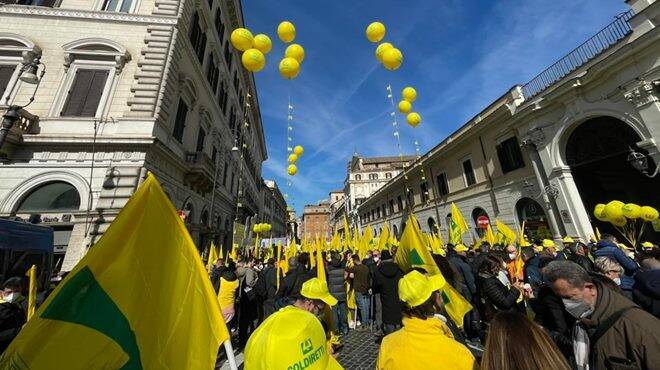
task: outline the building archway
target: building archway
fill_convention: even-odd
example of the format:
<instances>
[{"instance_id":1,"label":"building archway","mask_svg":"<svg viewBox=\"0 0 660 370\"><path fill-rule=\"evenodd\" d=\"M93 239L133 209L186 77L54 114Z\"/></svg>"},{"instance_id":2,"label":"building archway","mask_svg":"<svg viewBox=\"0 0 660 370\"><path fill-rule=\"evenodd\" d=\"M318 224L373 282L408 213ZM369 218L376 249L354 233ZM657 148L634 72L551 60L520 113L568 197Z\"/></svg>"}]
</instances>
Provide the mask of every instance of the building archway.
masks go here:
<instances>
[{"instance_id":1,"label":"building archway","mask_svg":"<svg viewBox=\"0 0 660 370\"><path fill-rule=\"evenodd\" d=\"M551 233L545 212L540 204L531 198L520 198L515 207L518 220L520 225L525 224L525 235L527 236L527 240L531 241L537 239L552 239L552 233Z\"/></svg>"},{"instance_id":2,"label":"building archway","mask_svg":"<svg viewBox=\"0 0 660 370\"><path fill-rule=\"evenodd\" d=\"M626 203L636 203L656 207L660 206L660 176L653 178L647 177L634 168L627 159L632 150L647 155L645 151L637 147L636 143L642 140L638 133L630 126L617 118L606 116L599 116L588 120L578 125L570 134L566 142L565 155L566 163L570 167L572 176L581 198L583 205L593 224L604 232L616 232L608 222L597 221L593 215L593 209L597 203L606 203L612 200L620 200ZM643 239L654 238L653 233L649 230ZM656 165L648 157L649 165L654 170Z\"/></svg>"},{"instance_id":3,"label":"building archway","mask_svg":"<svg viewBox=\"0 0 660 370\"><path fill-rule=\"evenodd\" d=\"M436 227L436 223L432 216L427 219L427 223L429 230L430 233L435 233L437 232Z\"/></svg>"},{"instance_id":4,"label":"building archway","mask_svg":"<svg viewBox=\"0 0 660 370\"><path fill-rule=\"evenodd\" d=\"M475 227L475 230L479 238L481 238L484 236L485 230L479 226L478 219L483 216L487 218L490 224L490 219L488 214L487 213L484 209L480 207L477 207L473 209L472 214L472 219L474 223Z\"/></svg>"}]
</instances>

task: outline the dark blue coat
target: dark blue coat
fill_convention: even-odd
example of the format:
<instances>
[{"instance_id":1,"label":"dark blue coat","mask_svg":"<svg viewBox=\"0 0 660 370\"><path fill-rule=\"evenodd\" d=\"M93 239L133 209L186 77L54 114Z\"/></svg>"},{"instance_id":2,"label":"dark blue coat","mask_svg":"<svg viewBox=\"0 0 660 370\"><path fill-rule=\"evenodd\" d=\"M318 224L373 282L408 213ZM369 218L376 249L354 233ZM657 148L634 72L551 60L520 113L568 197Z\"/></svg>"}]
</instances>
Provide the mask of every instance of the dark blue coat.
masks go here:
<instances>
[{"instance_id":1,"label":"dark blue coat","mask_svg":"<svg viewBox=\"0 0 660 370\"><path fill-rule=\"evenodd\" d=\"M600 257L607 257L617 262L624 268L626 275L632 276L639 268L635 261L630 258L615 244L605 240L602 240L597 243L597 250L593 254L595 258Z\"/></svg>"}]
</instances>

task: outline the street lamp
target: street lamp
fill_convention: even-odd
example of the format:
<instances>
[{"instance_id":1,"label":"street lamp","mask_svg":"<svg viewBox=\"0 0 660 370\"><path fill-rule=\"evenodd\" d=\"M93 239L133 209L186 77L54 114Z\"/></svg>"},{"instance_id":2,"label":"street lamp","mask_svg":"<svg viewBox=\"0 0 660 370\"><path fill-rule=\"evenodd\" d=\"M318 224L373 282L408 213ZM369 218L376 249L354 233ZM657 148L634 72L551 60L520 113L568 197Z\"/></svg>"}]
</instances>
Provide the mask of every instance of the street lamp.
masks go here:
<instances>
[{"instance_id":1,"label":"street lamp","mask_svg":"<svg viewBox=\"0 0 660 370\"><path fill-rule=\"evenodd\" d=\"M630 165L642 174L648 177L653 178L657 175L660 168L657 164L655 170L652 175L649 172L649 162L648 157L644 154L630 149L630 153L628 154L627 159Z\"/></svg>"},{"instance_id":2,"label":"street lamp","mask_svg":"<svg viewBox=\"0 0 660 370\"><path fill-rule=\"evenodd\" d=\"M25 105L9 105L9 100L13 92L17 85L17 81L11 88L5 100L5 105L9 106L3 117L2 123L0 127L0 148L1 148L14 125L21 119L21 111L33 102L37 91L45 73L45 66L40 60L41 56L36 56L30 61L24 62L19 72L18 79L26 83L35 85L33 93L29 100ZM43 66L41 73L37 76L39 65Z\"/></svg>"}]
</instances>

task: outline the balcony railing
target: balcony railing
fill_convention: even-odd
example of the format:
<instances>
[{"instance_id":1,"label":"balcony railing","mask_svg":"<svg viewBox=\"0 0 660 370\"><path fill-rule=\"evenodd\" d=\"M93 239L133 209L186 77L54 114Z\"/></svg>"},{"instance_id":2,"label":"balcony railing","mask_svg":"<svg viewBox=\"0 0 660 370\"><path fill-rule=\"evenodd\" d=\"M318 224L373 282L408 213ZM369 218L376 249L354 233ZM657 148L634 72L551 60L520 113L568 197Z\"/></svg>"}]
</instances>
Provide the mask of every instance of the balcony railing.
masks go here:
<instances>
[{"instance_id":1,"label":"balcony railing","mask_svg":"<svg viewBox=\"0 0 660 370\"><path fill-rule=\"evenodd\" d=\"M634 16L634 12L631 10L617 16L615 20L589 39L522 86L524 97L528 99L537 95L556 82L568 75L623 39L632 32L629 20Z\"/></svg>"},{"instance_id":2,"label":"balcony railing","mask_svg":"<svg viewBox=\"0 0 660 370\"><path fill-rule=\"evenodd\" d=\"M0 4L17 5L39 6L48 7L55 7L59 6L60 0L0 0Z\"/></svg>"}]
</instances>

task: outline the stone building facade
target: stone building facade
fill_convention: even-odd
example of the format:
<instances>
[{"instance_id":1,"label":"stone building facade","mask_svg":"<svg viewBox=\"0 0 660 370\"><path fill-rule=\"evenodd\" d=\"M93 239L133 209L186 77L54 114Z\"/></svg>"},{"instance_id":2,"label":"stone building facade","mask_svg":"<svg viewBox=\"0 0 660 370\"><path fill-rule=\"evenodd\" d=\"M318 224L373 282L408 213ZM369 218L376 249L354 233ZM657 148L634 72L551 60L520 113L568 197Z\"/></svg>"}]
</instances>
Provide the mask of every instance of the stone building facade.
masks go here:
<instances>
[{"instance_id":1,"label":"stone building facade","mask_svg":"<svg viewBox=\"0 0 660 370\"><path fill-rule=\"evenodd\" d=\"M272 225L271 233L273 237L285 237L287 233L288 214L286 201L276 182L272 180L264 180L264 187L262 188L263 210L263 215L262 220Z\"/></svg>"},{"instance_id":2,"label":"stone building facade","mask_svg":"<svg viewBox=\"0 0 660 370\"><path fill-rule=\"evenodd\" d=\"M0 149L0 217L19 217L24 219L40 213L42 222L55 228L59 263L63 270L70 270L105 230L149 171L155 174L175 206L184 217L193 238L202 252L211 240L230 248L234 219L250 225L250 218L263 212L261 168L267 154L253 76L241 67L240 58L228 41L231 30L244 25L240 1L150 0L50 0L46 1L15 1L0 7L0 88L2 92L1 115L12 104L25 104L36 87L18 79L22 61L40 59L39 71L46 69L32 104L23 111L23 116Z\"/></svg>"},{"instance_id":3,"label":"stone building facade","mask_svg":"<svg viewBox=\"0 0 660 370\"><path fill-rule=\"evenodd\" d=\"M514 87L417 160L402 173L357 206L361 225L372 224L378 233L386 222L400 235L405 223L405 215L413 210L425 232L439 228L446 239L451 202L456 203L472 230L464 236L464 242L469 243L483 233L476 220L484 217L494 224L495 218L519 229L525 221L527 234L532 238L551 238L558 240L567 235L585 240L594 235L594 224L603 232L615 232L610 225L596 220L592 215L595 204L616 200L660 207L660 179L658 167L660 163L660 31L657 26L660 21L660 5L657 1L628 1L632 10L621 15L592 38L524 85ZM656 225L655 232L648 228L644 238L658 240L660 228Z\"/></svg>"},{"instance_id":4,"label":"stone building facade","mask_svg":"<svg viewBox=\"0 0 660 370\"><path fill-rule=\"evenodd\" d=\"M324 238L328 241L332 235L332 229L329 224L330 216L330 204L328 200L323 200L315 205L305 205L303 211L301 218L300 231L300 238L305 239L312 240L317 237Z\"/></svg>"}]
</instances>

